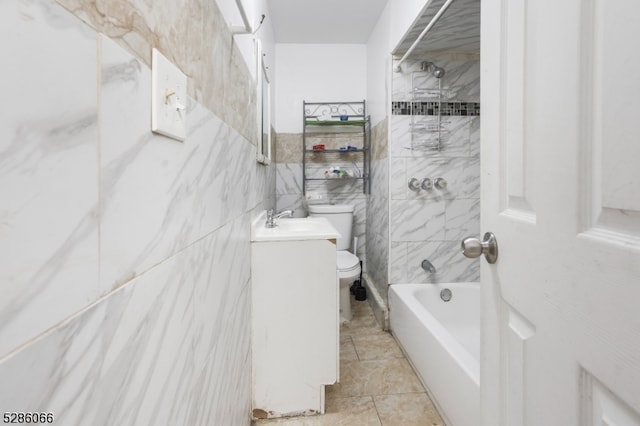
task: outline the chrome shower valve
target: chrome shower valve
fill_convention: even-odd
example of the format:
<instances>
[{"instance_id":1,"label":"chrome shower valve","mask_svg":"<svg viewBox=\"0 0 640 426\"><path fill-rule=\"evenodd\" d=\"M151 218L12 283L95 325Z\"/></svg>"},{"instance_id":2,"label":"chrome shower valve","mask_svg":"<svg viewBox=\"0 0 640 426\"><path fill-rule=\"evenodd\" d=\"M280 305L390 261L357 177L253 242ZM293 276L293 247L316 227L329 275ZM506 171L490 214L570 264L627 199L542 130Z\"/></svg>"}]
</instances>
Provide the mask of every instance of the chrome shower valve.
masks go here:
<instances>
[{"instance_id":1,"label":"chrome shower valve","mask_svg":"<svg viewBox=\"0 0 640 426\"><path fill-rule=\"evenodd\" d=\"M443 178L439 177L435 179L433 183L436 189L442 190L446 189L448 184L446 180Z\"/></svg>"},{"instance_id":2,"label":"chrome shower valve","mask_svg":"<svg viewBox=\"0 0 640 426\"><path fill-rule=\"evenodd\" d=\"M422 178L420 185L423 190L430 191L433 189L433 183L431 179L429 178L424 178L423 180Z\"/></svg>"},{"instance_id":3,"label":"chrome shower valve","mask_svg":"<svg viewBox=\"0 0 640 426\"><path fill-rule=\"evenodd\" d=\"M416 178L411 178L408 182L408 186L410 190L415 191L419 191L421 187L421 182Z\"/></svg>"}]
</instances>

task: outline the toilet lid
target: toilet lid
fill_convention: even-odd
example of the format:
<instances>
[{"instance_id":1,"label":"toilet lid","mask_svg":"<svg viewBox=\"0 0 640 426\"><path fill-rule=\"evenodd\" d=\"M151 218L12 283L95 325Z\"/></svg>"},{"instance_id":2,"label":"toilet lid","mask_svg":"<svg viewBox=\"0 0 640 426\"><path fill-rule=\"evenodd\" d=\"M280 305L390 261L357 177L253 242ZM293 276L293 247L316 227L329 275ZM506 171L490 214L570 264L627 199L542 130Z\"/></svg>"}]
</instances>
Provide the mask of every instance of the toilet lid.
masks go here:
<instances>
[{"instance_id":1,"label":"toilet lid","mask_svg":"<svg viewBox=\"0 0 640 426\"><path fill-rule=\"evenodd\" d=\"M345 270L354 268L359 265L359 258L350 252L345 250L338 250L337 253L337 266L339 270Z\"/></svg>"}]
</instances>

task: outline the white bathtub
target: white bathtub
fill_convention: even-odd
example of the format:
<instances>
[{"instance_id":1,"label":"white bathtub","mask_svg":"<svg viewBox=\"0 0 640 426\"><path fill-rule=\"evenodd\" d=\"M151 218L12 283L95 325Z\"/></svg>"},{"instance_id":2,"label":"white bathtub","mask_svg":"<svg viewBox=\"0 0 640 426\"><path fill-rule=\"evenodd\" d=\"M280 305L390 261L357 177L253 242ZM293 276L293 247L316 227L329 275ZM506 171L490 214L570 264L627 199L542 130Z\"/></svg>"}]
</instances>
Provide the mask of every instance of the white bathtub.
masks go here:
<instances>
[{"instance_id":1,"label":"white bathtub","mask_svg":"<svg viewBox=\"0 0 640 426\"><path fill-rule=\"evenodd\" d=\"M479 363L480 341L480 295L478 283L449 283L445 284L392 284L389 291L390 323L391 331L402 348L443 416L446 423L451 426L474 426L480 424L480 370ZM452 297L449 302L444 302L440 296L440 291L446 288L451 289Z\"/></svg>"}]
</instances>

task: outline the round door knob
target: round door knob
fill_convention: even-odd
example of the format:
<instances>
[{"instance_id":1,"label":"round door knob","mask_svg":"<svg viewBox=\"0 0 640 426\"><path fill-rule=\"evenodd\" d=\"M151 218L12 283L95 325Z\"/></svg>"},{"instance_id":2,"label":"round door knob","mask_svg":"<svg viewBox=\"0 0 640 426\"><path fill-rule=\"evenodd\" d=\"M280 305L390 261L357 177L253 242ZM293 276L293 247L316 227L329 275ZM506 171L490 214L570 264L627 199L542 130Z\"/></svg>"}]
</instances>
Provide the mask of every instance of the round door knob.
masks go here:
<instances>
[{"instance_id":1,"label":"round door knob","mask_svg":"<svg viewBox=\"0 0 640 426\"><path fill-rule=\"evenodd\" d=\"M493 233L488 232L484 234L483 242L474 237L468 237L462 240L461 244L462 254L469 258L476 258L483 254L484 254L488 263L493 264L497 261L498 251L497 241Z\"/></svg>"},{"instance_id":2,"label":"round door knob","mask_svg":"<svg viewBox=\"0 0 640 426\"><path fill-rule=\"evenodd\" d=\"M468 237L462 240L461 247L463 255L469 258L474 258L479 257L482 253L482 245L481 241L477 238L473 237Z\"/></svg>"}]
</instances>

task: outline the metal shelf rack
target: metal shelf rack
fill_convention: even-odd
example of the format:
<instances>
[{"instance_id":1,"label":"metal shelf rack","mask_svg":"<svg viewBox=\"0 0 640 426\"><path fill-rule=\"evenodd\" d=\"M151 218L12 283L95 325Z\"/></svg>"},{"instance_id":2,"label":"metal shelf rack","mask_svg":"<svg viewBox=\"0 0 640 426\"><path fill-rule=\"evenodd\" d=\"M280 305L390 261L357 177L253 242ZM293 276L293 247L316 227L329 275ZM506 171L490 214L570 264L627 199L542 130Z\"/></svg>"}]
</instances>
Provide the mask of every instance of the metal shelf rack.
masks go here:
<instances>
[{"instance_id":1,"label":"metal shelf rack","mask_svg":"<svg viewBox=\"0 0 640 426\"><path fill-rule=\"evenodd\" d=\"M369 194L370 178L370 118L366 113L366 100L355 102L309 102L303 101L303 159L303 194L306 194L310 183L322 184L323 181L333 186L342 184L355 184L362 187L362 193ZM332 173L334 169L339 169L339 173Z\"/></svg>"}]
</instances>

